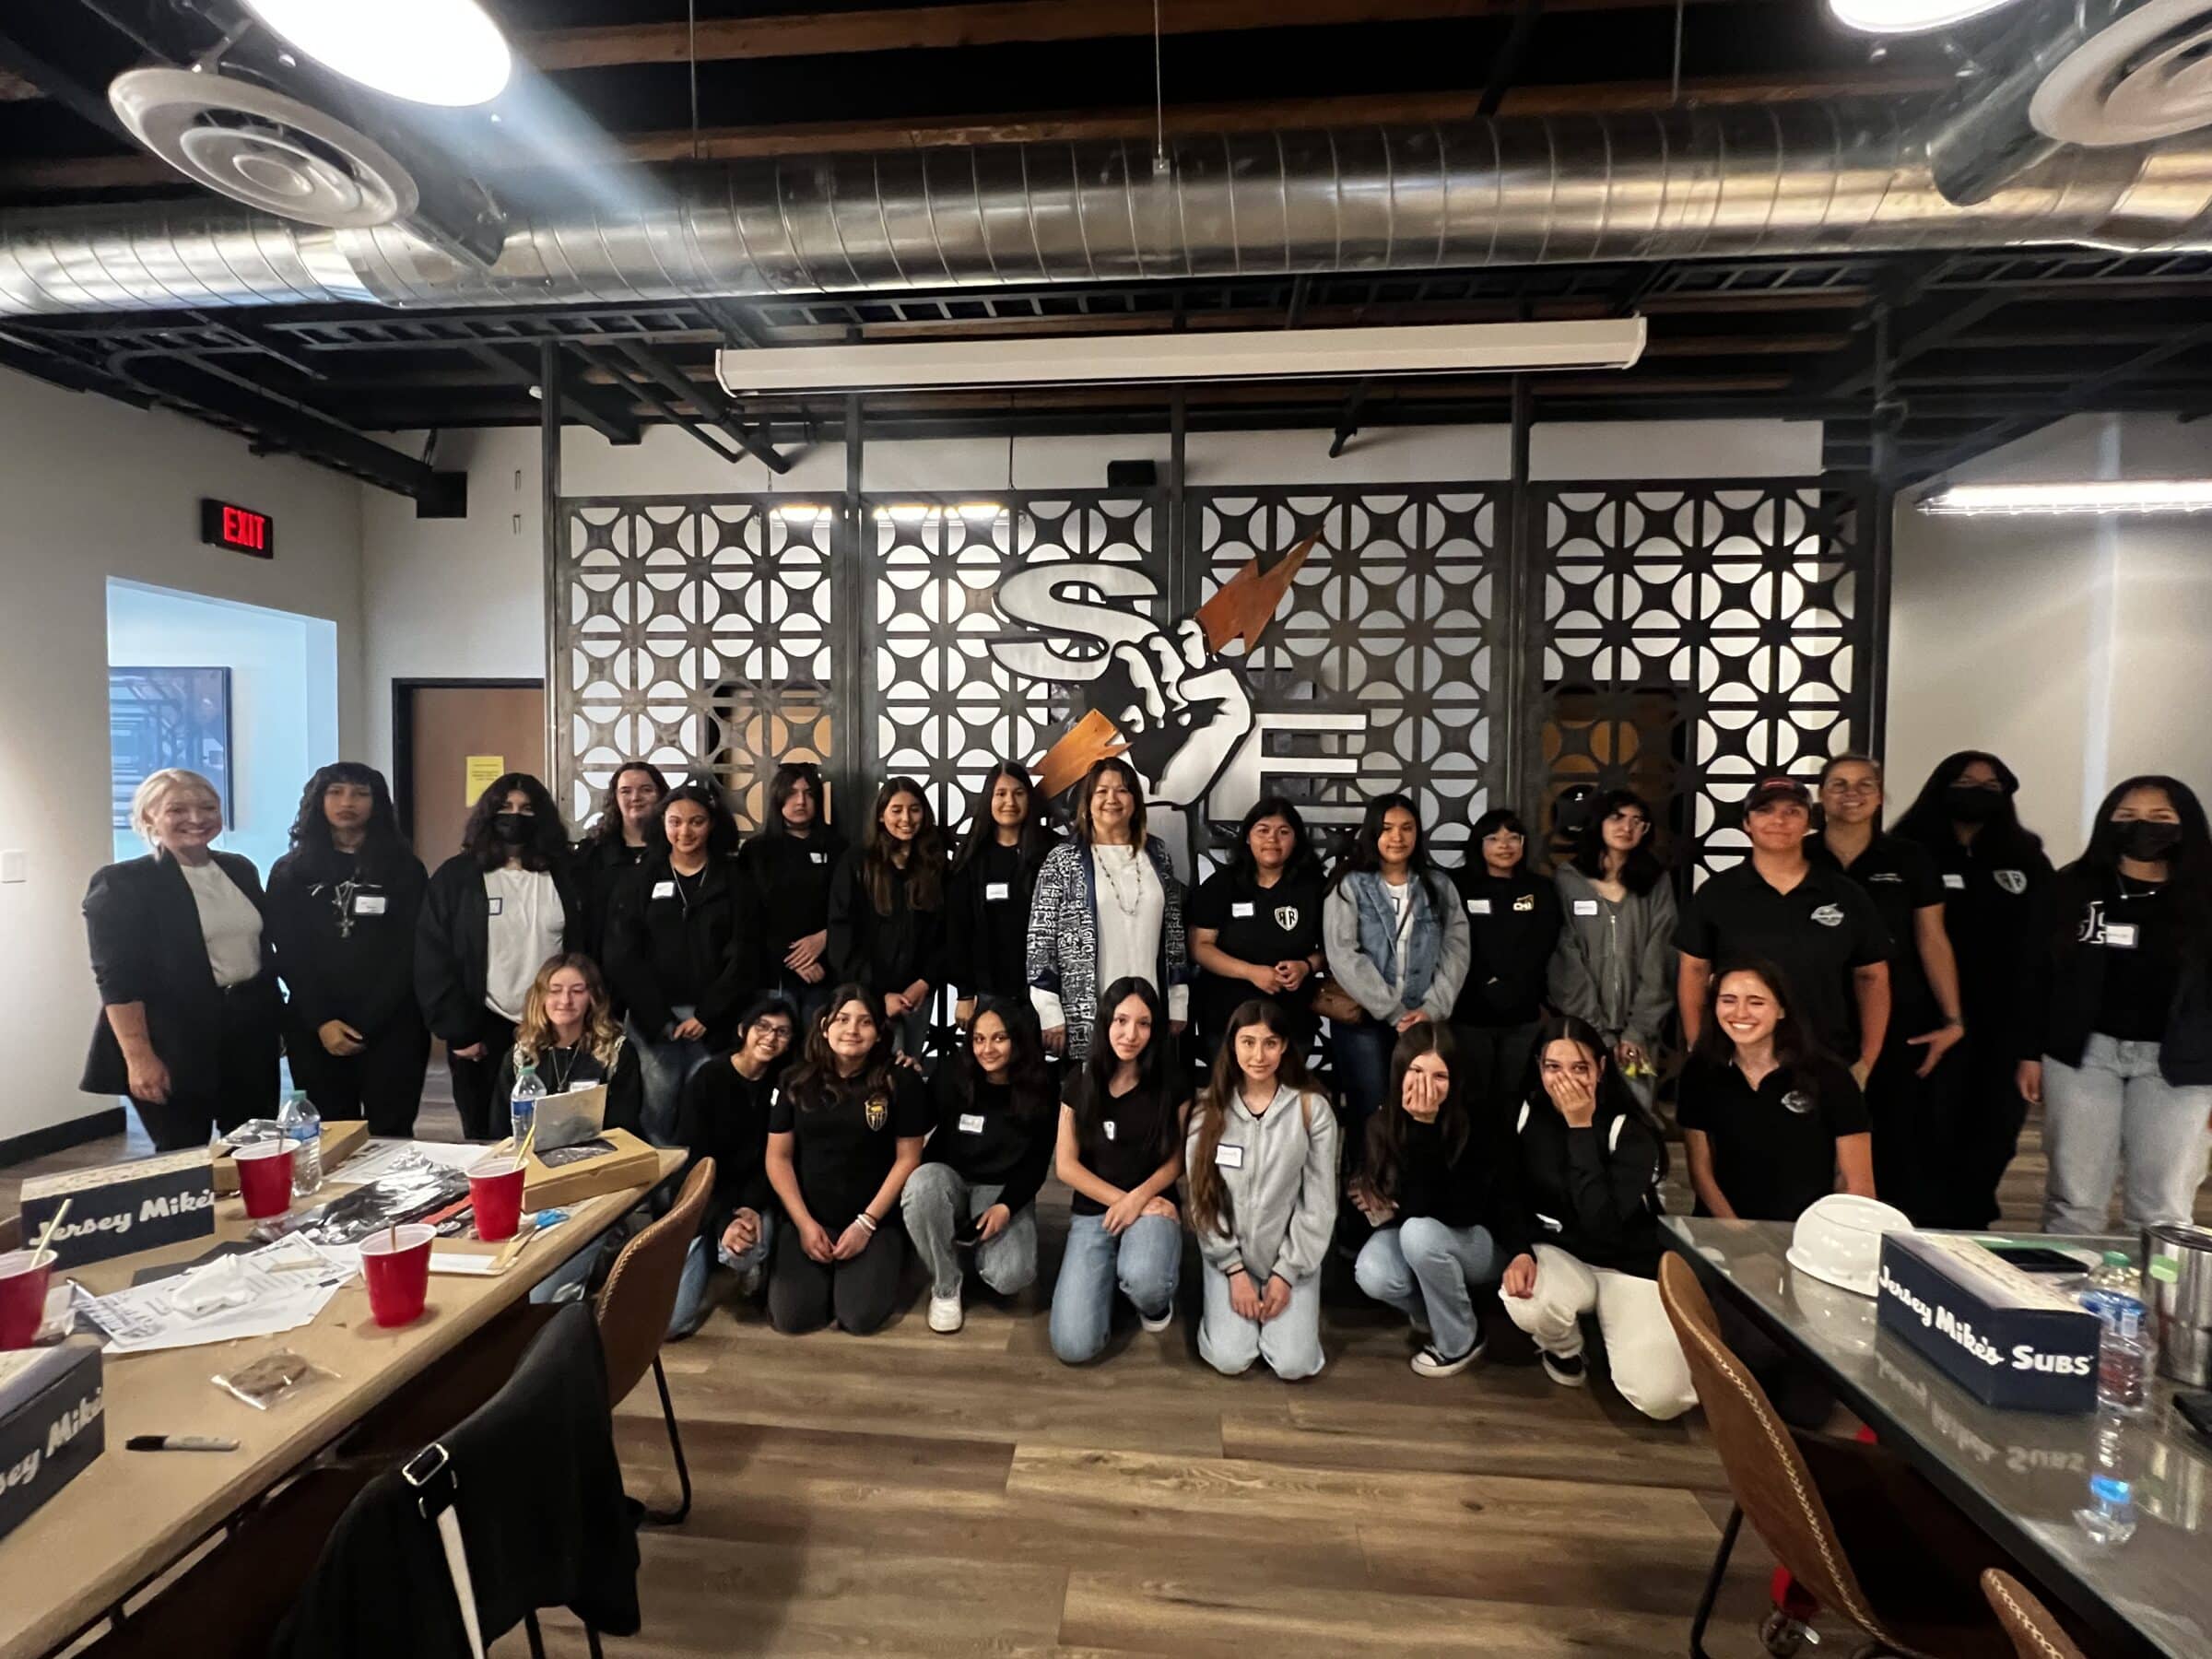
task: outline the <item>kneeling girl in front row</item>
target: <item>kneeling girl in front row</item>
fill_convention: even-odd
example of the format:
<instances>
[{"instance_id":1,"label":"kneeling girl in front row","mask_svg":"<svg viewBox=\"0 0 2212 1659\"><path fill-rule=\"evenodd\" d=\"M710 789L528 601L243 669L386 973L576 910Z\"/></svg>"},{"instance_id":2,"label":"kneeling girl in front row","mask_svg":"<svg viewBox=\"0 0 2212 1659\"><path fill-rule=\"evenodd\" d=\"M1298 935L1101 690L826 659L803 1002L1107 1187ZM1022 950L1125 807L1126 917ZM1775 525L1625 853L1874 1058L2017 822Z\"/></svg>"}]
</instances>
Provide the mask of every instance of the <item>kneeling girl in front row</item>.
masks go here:
<instances>
[{"instance_id":1,"label":"kneeling girl in front row","mask_svg":"<svg viewBox=\"0 0 2212 1659\"><path fill-rule=\"evenodd\" d=\"M897 1215L900 1193L921 1159L931 1118L924 1086L914 1072L892 1064L889 1034L875 994L859 984L837 986L811 1027L805 1054L778 1092L769 1121L768 1171L790 1226L778 1233L769 1296L770 1318L777 1330L796 1335L834 1323L853 1335L874 1332L888 1319L896 1302L903 1255Z\"/></svg>"},{"instance_id":2,"label":"kneeling girl in front row","mask_svg":"<svg viewBox=\"0 0 2212 1659\"><path fill-rule=\"evenodd\" d=\"M1204 1301L1198 1345L1201 1357L1224 1374L1240 1374L1261 1358L1286 1381L1312 1376L1325 1364L1320 1338L1320 1271L1330 1247L1337 1211L1337 1124L1328 1098L1310 1083L1295 1045L1298 1035L1290 1015L1274 1003L1256 998L1242 1005L1231 1018L1223 1049L1193 1112L1186 1147L1192 1222L1203 1261Z\"/></svg>"},{"instance_id":3,"label":"kneeling girl in front row","mask_svg":"<svg viewBox=\"0 0 2212 1659\"><path fill-rule=\"evenodd\" d=\"M960 1049L941 1060L931 1087L936 1119L923 1164L909 1180L900 1198L907 1231L932 1277L928 1323L933 1332L956 1333L963 1323L960 1248L972 1244L976 1274L993 1291L1008 1296L1030 1285L1037 1274L1038 1239L1034 1202L1053 1152L1053 1102L1041 1035L1027 1006L987 995L978 999Z\"/></svg>"}]
</instances>

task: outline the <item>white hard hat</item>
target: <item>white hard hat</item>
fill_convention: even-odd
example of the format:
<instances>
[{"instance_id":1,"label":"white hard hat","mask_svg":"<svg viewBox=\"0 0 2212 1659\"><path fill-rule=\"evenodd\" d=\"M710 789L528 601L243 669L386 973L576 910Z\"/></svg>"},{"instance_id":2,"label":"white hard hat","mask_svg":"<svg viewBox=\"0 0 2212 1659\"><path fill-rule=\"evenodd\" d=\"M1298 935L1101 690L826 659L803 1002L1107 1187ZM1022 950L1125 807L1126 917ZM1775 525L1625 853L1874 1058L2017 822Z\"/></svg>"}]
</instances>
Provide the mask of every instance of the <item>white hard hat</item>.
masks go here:
<instances>
[{"instance_id":1,"label":"white hard hat","mask_svg":"<svg viewBox=\"0 0 2212 1659\"><path fill-rule=\"evenodd\" d=\"M1786 1259L1793 1267L1828 1284L1868 1297L1877 1294L1881 1236L1889 1231L1912 1230L1912 1222L1903 1212L1877 1199L1834 1193L1809 1206L1798 1218Z\"/></svg>"}]
</instances>

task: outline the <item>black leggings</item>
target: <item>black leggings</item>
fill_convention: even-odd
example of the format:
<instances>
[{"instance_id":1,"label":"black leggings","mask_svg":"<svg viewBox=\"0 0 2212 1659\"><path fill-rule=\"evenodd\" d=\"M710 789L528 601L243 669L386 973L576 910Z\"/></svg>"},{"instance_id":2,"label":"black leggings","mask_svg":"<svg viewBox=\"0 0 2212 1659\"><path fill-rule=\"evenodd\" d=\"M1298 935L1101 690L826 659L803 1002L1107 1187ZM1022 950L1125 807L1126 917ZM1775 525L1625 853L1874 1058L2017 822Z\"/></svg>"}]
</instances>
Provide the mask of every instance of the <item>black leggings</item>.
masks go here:
<instances>
[{"instance_id":1,"label":"black leggings","mask_svg":"<svg viewBox=\"0 0 2212 1659\"><path fill-rule=\"evenodd\" d=\"M448 1068L464 1138L477 1142L492 1138L493 1104L500 1086L492 1073L499 1056L512 1042L515 1025L488 1007L480 1011L477 1041L483 1043L484 1053L480 1059L464 1060L453 1053L449 1043Z\"/></svg>"},{"instance_id":2,"label":"black leggings","mask_svg":"<svg viewBox=\"0 0 2212 1659\"><path fill-rule=\"evenodd\" d=\"M296 1024L288 1030L287 1045L292 1077L325 1121L366 1119L371 1135L404 1138L412 1135L424 1087L430 1036L418 1018L407 1017L370 1036L360 1053L345 1058L329 1053L315 1031Z\"/></svg>"},{"instance_id":3,"label":"black leggings","mask_svg":"<svg viewBox=\"0 0 2212 1659\"><path fill-rule=\"evenodd\" d=\"M806 1255L796 1226L782 1226L778 1231L768 1298L769 1315L775 1329L785 1334L806 1334L835 1323L849 1334L865 1335L879 1329L895 1311L906 1242L897 1222L886 1222L865 1252L849 1261L821 1264Z\"/></svg>"}]
</instances>

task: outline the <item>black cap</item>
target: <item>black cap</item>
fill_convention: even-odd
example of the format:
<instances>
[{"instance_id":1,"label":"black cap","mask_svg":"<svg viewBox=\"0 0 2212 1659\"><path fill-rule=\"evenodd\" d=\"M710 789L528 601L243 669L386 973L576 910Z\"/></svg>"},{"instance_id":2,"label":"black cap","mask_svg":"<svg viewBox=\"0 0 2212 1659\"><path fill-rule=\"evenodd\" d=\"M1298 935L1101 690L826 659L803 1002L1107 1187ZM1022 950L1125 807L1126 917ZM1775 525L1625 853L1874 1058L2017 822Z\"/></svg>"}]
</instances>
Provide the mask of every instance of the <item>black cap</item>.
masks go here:
<instances>
[{"instance_id":1,"label":"black cap","mask_svg":"<svg viewBox=\"0 0 2212 1659\"><path fill-rule=\"evenodd\" d=\"M1793 801L1809 809L1812 798L1808 788L1802 781L1784 775L1778 774L1761 778L1745 800L1744 811L1747 816L1770 805L1784 800Z\"/></svg>"}]
</instances>

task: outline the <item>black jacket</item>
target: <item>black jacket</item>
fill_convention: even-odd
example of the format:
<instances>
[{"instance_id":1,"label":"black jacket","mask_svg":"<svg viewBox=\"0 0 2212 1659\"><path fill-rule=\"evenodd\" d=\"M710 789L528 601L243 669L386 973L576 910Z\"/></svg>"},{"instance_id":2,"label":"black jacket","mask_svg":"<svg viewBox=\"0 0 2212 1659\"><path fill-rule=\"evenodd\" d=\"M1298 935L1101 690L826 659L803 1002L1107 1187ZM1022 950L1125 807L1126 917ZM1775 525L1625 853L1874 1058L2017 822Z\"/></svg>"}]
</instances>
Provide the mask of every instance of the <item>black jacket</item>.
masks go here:
<instances>
[{"instance_id":1,"label":"black jacket","mask_svg":"<svg viewBox=\"0 0 2212 1659\"><path fill-rule=\"evenodd\" d=\"M560 1308L528 1346L500 1392L440 1439L452 1461L455 1501L480 1624L488 1647L536 1608L564 1606L606 1635L627 1636L640 1630L635 1504L626 1498L613 1438L605 1362L593 1315L580 1303ZM377 1477L348 1507L325 1543L316 1569L270 1646L271 1659L465 1659L469 1650L437 1525L418 1512L418 1491L394 1471Z\"/></svg>"},{"instance_id":2,"label":"black jacket","mask_svg":"<svg viewBox=\"0 0 2212 1659\"><path fill-rule=\"evenodd\" d=\"M483 879L485 871L475 856L465 853L444 861L429 877L416 934L415 973L417 996L432 1033L451 1045L465 1046L478 1041L487 1013L488 907ZM566 866L558 863L549 872L564 911L563 952L582 950L583 917L579 896Z\"/></svg>"},{"instance_id":3,"label":"black jacket","mask_svg":"<svg viewBox=\"0 0 2212 1659\"><path fill-rule=\"evenodd\" d=\"M1043 846L1004 848L993 843L947 879L944 971L961 997L994 995L1028 1002L1027 940L1031 897L1043 859L1057 841L1047 841ZM1005 882L1007 897L994 901L987 897L993 883Z\"/></svg>"},{"instance_id":4,"label":"black jacket","mask_svg":"<svg viewBox=\"0 0 2212 1659\"><path fill-rule=\"evenodd\" d=\"M421 1018L414 990L414 949L427 876L421 861L404 848L390 849L381 860L366 864L345 854L318 848L288 852L272 868L264 911L294 1023L311 1033L331 1019L342 1019L365 1037Z\"/></svg>"},{"instance_id":5,"label":"black jacket","mask_svg":"<svg viewBox=\"0 0 2212 1659\"><path fill-rule=\"evenodd\" d=\"M2077 863L2059 872L2048 886L2028 965L2018 1053L2021 1059L2053 1058L2069 1065L2078 1065L2097 1018L2104 987L2106 949L2082 942L2091 905L2110 902L2119 892L2115 875ZM2179 942L2179 974L2159 1049L2159 1070L2165 1081L2177 1086L2212 1084L2212 938L2183 936Z\"/></svg>"},{"instance_id":6,"label":"black jacket","mask_svg":"<svg viewBox=\"0 0 2212 1659\"><path fill-rule=\"evenodd\" d=\"M900 992L917 980L926 981L934 993L945 983L945 913L943 882L936 909L915 911L908 903L909 878L894 869L891 877L891 914L879 915L869 894L863 870L864 852L854 848L841 862L831 884L829 905L829 935L823 959L834 982L857 982L881 995Z\"/></svg>"},{"instance_id":7,"label":"black jacket","mask_svg":"<svg viewBox=\"0 0 2212 1659\"><path fill-rule=\"evenodd\" d=\"M569 1051L558 1051L537 1066L538 1077L548 1094L606 1083L608 1091L603 1121L604 1127L618 1127L642 1138L642 1082L636 1046L625 1038L610 1070L582 1051L564 1060ZM511 1100L517 1071L514 1045L511 1043L490 1057L491 1101L490 1133L493 1138L502 1138L511 1132Z\"/></svg>"},{"instance_id":8,"label":"black jacket","mask_svg":"<svg viewBox=\"0 0 2212 1659\"><path fill-rule=\"evenodd\" d=\"M142 1003L152 1049L170 1072L173 1092L180 1097L200 1096L219 1087L219 1039L224 1002L209 962L196 903L182 869L165 851L96 871L83 902L91 965L103 1011L97 1017L80 1088L94 1094L117 1095L129 1093L125 1060L103 1010L109 1005ZM264 914L263 972L240 993L265 1006L272 1034L276 1029L281 1008L265 897L254 865L244 856L215 851L214 862Z\"/></svg>"},{"instance_id":9,"label":"black jacket","mask_svg":"<svg viewBox=\"0 0 2212 1659\"><path fill-rule=\"evenodd\" d=\"M755 883L763 905L770 968L779 970L794 941L828 926L828 897L832 875L844 857L847 843L835 830L824 824L803 840L784 833L763 831L751 836L739 850L738 867Z\"/></svg>"},{"instance_id":10,"label":"black jacket","mask_svg":"<svg viewBox=\"0 0 2212 1659\"><path fill-rule=\"evenodd\" d=\"M1452 871L1452 879L1466 915L1470 942L1470 965L1452 1018L1458 1023L1489 1027L1521 1026L1540 1018L1549 968L1561 927L1561 912L1555 882L1524 870L1512 877L1499 879L1478 867Z\"/></svg>"},{"instance_id":11,"label":"black jacket","mask_svg":"<svg viewBox=\"0 0 2212 1659\"><path fill-rule=\"evenodd\" d=\"M607 960L606 932L617 890L624 878L661 847L630 847L618 835L612 840L587 839L576 843L571 875L582 916L573 931L579 947L604 965Z\"/></svg>"},{"instance_id":12,"label":"black jacket","mask_svg":"<svg viewBox=\"0 0 2212 1659\"><path fill-rule=\"evenodd\" d=\"M1642 1277L1655 1277L1661 1251L1659 1183L1663 1149L1649 1127L1632 1116L1599 1117L1589 1128L1571 1128L1540 1090L1524 1102L1516 1118L1522 1191L1535 1223L1534 1241L1560 1248L1587 1265L1611 1268Z\"/></svg>"},{"instance_id":13,"label":"black jacket","mask_svg":"<svg viewBox=\"0 0 2212 1659\"><path fill-rule=\"evenodd\" d=\"M625 873L615 892L604 936L604 963L612 989L649 1039L659 1040L674 1021L673 1006L693 1006L712 1046L723 1044L747 995L760 985L767 965L759 959L764 929L758 892L727 858L712 858L696 877L677 877L666 849L654 849L637 867Z\"/></svg>"},{"instance_id":14,"label":"black jacket","mask_svg":"<svg viewBox=\"0 0 2212 1659\"><path fill-rule=\"evenodd\" d=\"M1480 1225L1490 1233L1504 1261L1528 1250L1536 1232L1521 1188L1518 1150L1498 1112L1473 1112L1467 1138L1455 1160L1448 1158L1440 1128L1408 1122L1393 1192L1386 1194L1397 1207L1397 1221L1427 1217L1456 1229ZM1369 1121L1369 1168L1377 1167L1375 1125L1384 1120L1380 1112ZM1399 1110L1394 1101L1385 1111Z\"/></svg>"}]
</instances>

